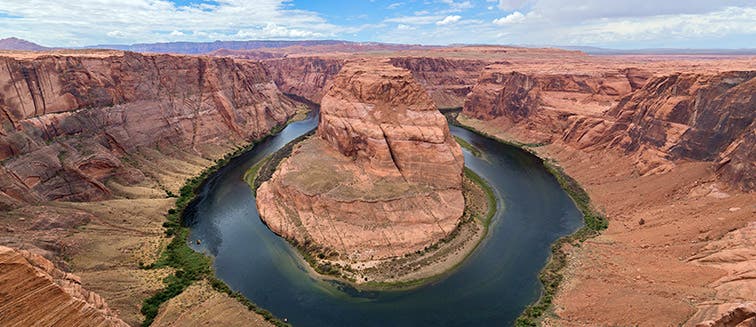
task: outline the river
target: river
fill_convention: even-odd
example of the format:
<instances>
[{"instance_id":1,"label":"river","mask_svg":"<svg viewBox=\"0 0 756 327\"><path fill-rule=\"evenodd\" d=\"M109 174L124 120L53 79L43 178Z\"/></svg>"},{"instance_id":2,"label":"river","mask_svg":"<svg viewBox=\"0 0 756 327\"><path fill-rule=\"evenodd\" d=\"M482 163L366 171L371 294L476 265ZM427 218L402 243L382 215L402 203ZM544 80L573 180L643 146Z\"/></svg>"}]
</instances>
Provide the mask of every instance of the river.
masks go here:
<instances>
[{"instance_id":1,"label":"river","mask_svg":"<svg viewBox=\"0 0 756 327\"><path fill-rule=\"evenodd\" d=\"M536 300L543 290L537 276L550 254L550 245L558 238L572 233L582 225L582 216L569 197L536 157L524 151L451 125L452 132L480 149L483 155L480 159L464 151L466 165L490 183L496 194L499 208L482 243L456 270L436 282L408 291L358 292L313 277L307 273L290 245L272 232L261 222L256 208L254 194L242 178L246 170L290 141L316 127L318 115L310 115L307 119L289 124L281 133L267 139L219 170L207 180L199 192L198 198L185 212L184 221L191 228L190 243L194 250L212 255L217 277L259 305L296 326L440 326L511 325L526 306Z\"/></svg>"}]
</instances>

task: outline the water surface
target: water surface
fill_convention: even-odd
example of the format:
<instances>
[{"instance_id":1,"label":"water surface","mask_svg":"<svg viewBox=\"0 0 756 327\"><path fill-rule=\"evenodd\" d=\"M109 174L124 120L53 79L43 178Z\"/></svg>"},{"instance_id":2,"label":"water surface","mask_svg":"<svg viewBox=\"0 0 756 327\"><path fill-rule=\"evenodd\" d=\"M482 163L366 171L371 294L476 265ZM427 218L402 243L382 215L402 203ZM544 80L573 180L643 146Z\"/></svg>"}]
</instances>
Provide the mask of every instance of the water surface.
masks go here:
<instances>
[{"instance_id":1,"label":"water surface","mask_svg":"<svg viewBox=\"0 0 756 327\"><path fill-rule=\"evenodd\" d=\"M198 198L186 212L184 219L191 228L190 244L197 250L213 256L217 276L257 304L296 326L439 326L510 325L526 306L537 299L542 289L537 277L550 252L550 245L558 238L573 232L582 225L582 216L568 196L537 158L528 153L451 125L451 132L478 147L483 153L482 160L465 151L465 164L489 182L498 197L499 209L494 217L487 236L473 254L456 270L437 282L408 291L365 292L345 291L336 285L313 278L305 270L289 244L274 234L261 222L255 204L254 194L242 178L247 169L288 142L316 127L318 117L313 115L306 120L290 124L279 134L264 141L211 176L201 189ZM197 238L203 242L196 246Z\"/></svg>"}]
</instances>

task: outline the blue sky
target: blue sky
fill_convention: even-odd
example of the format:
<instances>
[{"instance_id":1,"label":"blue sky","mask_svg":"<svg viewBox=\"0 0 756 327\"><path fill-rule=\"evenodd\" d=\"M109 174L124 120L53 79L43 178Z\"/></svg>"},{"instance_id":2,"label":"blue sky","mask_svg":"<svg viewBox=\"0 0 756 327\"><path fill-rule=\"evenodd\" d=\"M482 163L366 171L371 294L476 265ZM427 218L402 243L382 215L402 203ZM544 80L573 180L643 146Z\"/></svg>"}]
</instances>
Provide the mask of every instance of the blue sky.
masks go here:
<instances>
[{"instance_id":1,"label":"blue sky","mask_svg":"<svg viewBox=\"0 0 756 327\"><path fill-rule=\"evenodd\" d=\"M63 3L58 0L2 0L0 4L0 38L14 36L49 46L78 46L98 44L153 42L269 39L333 39L422 44L476 43L526 45L576 45L621 48L675 47L680 48L756 48L756 0L429 0L362 0L340 1L266 0L84 0Z\"/></svg>"}]
</instances>

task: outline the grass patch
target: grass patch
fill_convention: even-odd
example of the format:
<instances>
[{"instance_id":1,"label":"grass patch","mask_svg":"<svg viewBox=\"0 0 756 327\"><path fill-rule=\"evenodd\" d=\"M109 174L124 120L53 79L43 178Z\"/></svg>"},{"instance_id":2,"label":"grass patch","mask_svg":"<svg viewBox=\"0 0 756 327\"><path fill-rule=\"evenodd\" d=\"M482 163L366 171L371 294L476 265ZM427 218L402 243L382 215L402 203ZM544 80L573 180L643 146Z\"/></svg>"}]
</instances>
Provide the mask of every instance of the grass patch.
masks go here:
<instances>
[{"instance_id":1,"label":"grass patch","mask_svg":"<svg viewBox=\"0 0 756 327\"><path fill-rule=\"evenodd\" d=\"M472 154L477 157L482 157L482 154L480 150L465 140L455 135L456 136L453 136L457 143L463 148L467 150Z\"/></svg>"},{"instance_id":2,"label":"grass patch","mask_svg":"<svg viewBox=\"0 0 756 327\"><path fill-rule=\"evenodd\" d=\"M252 189L256 192L260 185L270 179L281 161L290 156L294 147L302 141L315 134L315 128L313 130L298 137L290 142L267 158L262 160L257 164L249 169L245 174L245 179Z\"/></svg>"},{"instance_id":3,"label":"grass patch","mask_svg":"<svg viewBox=\"0 0 756 327\"><path fill-rule=\"evenodd\" d=\"M446 117L448 123L455 126L465 129L482 136L498 141L498 142L516 147L534 154L536 154L528 148L542 147L550 143L526 143L502 139L495 136L476 129L472 127L465 125L458 121L458 117L462 109L453 108L449 109L441 110L442 114Z\"/></svg>"},{"instance_id":4,"label":"grass patch","mask_svg":"<svg viewBox=\"0 0 756 327\"><path fill-rule=\"evenodd\" d=\"M291 326L280 320L267 311L259 307L237 292L233 292L224 282L214 277L211 258L195 251L188 245L189 228L184 226L182 220L184 211L196 197L197 193L207 178L236 157L249 150L256 144L281 131L284 126L277 126L259 140L244 147L239 147L232 152L215 161L214 165L205 169L198 175L187 180L180 190L179 195L169 194L176 197L175 207L168 210L163 226L167 236L173 236L171 241L156 262L147 266L140 266L145 269L168 267L174 268L175 272L163 280L165 287L157 293L143 301L141 312L145 317L142 326L150 326L159 312L160 305L179 295L194 282L204 279L208 279L215 290L228 294L239 301L253 311L261 315L268 321L277 326Z\"/></svg>"},{"instance_id":5,"label":"grass patch","mask_svg":"<svg viewBox=\"0 0 756 327\"><path fill-rule=\"evenodd\" d=\"M467 167L464 168L464 173L467 178L479 185L486 195L488 203L488 211L482 221L485 228L487 229L493 217L496 212L496 197L493 190L489 183L473 171Z\"/></svg>"},{"instance_id":6,"label":"grass patch","mask_svg":"<svg viewBox=\"0 0 756 327\"><path fill-rule=\"evenodd\" d=\"M478 134L512 146L517 147L534 155L539 158L544 166L556 179L560 185L571 198L583 215L585 225L572 234L556 240L551 246L551 254L545 266L539 274L539 278L543 285L544 291L538 300L526 308L520 316L515 320L515 326L521 327L528 326L537 326L546 312L550 309L559 286L564 278L562 270L567 264L567 254L563 250L564 245L582 242L589 238L599 235L601 231L608 227L608 221L604 215L592 206L589 195L577 181L566 173L562 168L555 163L541 158L530 148L544 145L546 144L531 144L506 141L478 130L472 127L461 124L457 119L459 111L450 111L444 113L450 123Z\"/></svg>"},{"instance_id":7,"label":"grass patch","mask_svg":"<svg viewBox=\"0 0 756 327\"><path fill-rule=\"evenodd\" d=\"M243 178L246 183L256 191L255 184L255 180L260 170L271 158L271 155L258 162L246 171Z\"/></svg>"}]
</instances>

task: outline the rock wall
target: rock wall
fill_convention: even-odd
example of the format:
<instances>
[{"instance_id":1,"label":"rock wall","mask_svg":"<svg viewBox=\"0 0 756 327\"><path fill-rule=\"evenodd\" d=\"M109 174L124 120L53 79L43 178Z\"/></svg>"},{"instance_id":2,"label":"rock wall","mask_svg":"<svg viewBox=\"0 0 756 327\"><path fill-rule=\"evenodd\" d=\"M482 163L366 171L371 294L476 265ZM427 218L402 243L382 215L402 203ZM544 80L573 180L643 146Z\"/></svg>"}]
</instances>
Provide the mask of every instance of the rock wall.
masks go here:
<instances>
[{"instance_id":1,"label":"rock wall","mask_svg":"<svg viewBox=\"0 0 756 327\"><path fill-rule=\"evenodd\" d=\"M0 314L0 325L9 326L122 326L129 326L114 315L103 299L97 294L82 288L80 279L76 276L57 269L52 263L41 256L21 250L17 251L7 247L0 246L0 269L2 273L0 280Z\"/></svg>"},{"instance_id":2,"label":"rock wall","mask_svg":"<svg viewBox=\"0 0 756 327\"><path fill-rule=\"evenodd\" d=\"M409 70L413 76L427 91L439 108L449 108L460 107L464 104L465 98L475 84L478 77L487 63L481 60L451 59L439 57L397 57L389 59L392 65Z\"/></svg>"},{"instance_id":3,"label":"rock wall","mask_svg":"<svg viewBox=\"0 0 756 327\"><path fill-rule=\"evenodd\" d=\"M392 65L409 70L413 76L425 89L439 108L446 108L461 107L477 78L487 63L481 60L451 59L439 57L395 57L388 59ZM262 62L280 89L285 93L298 95L319 104L330 82L348 59L330 56L314 57L297 57L270 59Z\"/></svg>"},{"instance_id":4,"label":"rock wall","mask_svg":"<svg viewBox=\"0 0 756 327\"><path fill-rule=\"evenodd\" d=\"M647 83L645 87L622 99L620 103L606 113L615 123L604 132L601 141L607 142L609 147L620 148L628 152L634 152L645 149L652 149L660 152L661 160L676 160L685 159L701 161L719 161L722 179L745 190L756 190L756 153L753 142L756 131L756 71L723 72L717 75L677 74L655 78Z\"/></svg>"},{"instance_id":5,"label":"rock wall","mask_svg":"<svg viewBox=\"0 0 756 327\"><path fill-rule=\"evenodd\" d=\"M461 189L463 158L461 150L452 138L444 118L437 110L431 99L408 71L378 61L360 61L347 64L334 79L322 101L320 122L316 135L295 148L291 156L281 163L271 179L261 185L257 193L257 204L262 218L274 232L302 244L313 244L337 252L341 259L355 261L381 260L421 250L446 236L456 228L465 207Z\"/></svg>"},{"instance_id":6,"label":"rock wall","mask_svg":"<svg viewBox=\"0 0 756 327\"><path fill-rule=\"evenodd\" d=\"M756 75L754 71L728 72L713 74L677 74L649 78L650 74L638 69L622 69L613 74L587 75L561 75L523 74L502 66L488 66L466 99L464 113L473 118L496 121L515 132L537 142L564 142L572 146L589 151L596 148L617 150L633 156L639 173L644 175L668 171L677 160L717 161L719 174L724 181L745 190L753 190L756 186L753 173L756 155L753 149L754 130Z\"/></svg>"},{"instance_id":7,"label":"rock wall","mask_svg":"<svg viewBox=\"0 0 756 327\"><path fill-rule=\"evenodd\" d=\"M265 67L276 84L283 92L303 97L312 102L319 103L324 95L327 85L340 70L344 63L343 59L330 58L308 57L295 57L289 58L266 60L262 62Z\"/></svg>"},{"instance_id":8,"label":"rock wall","mask_svg":"<svg viewBox=\"0 0 756 327\"><path fill-rule=\"evenodd\" d=\"M295 112L295 104L280 92L262 65L256 62L216 58L162 55L127 53L105 57L67 56L43 56L32 59L0 58L0 161L0 203L9 206L46 200L89 201L110 198L111 192L104 183L113 177L125 185L139 183L145 176L128 162L129 155L145 147L158 149L168 156L177 149L191 151L208 158L214 158L236 145L242 144L264 135L272 128L285 122Z\"/></svg>"}]
</instances>

